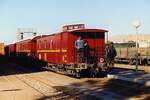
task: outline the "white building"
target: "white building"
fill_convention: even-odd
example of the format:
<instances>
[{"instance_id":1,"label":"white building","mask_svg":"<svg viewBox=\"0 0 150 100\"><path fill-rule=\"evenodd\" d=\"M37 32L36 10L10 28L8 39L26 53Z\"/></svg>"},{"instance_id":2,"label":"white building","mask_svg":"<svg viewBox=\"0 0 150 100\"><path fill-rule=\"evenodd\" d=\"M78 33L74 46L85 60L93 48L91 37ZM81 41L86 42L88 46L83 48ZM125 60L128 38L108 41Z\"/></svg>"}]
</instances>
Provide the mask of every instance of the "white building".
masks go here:
<instances>
[{"instance_id":1,"label":"white building","mask_svg":"<svg viewBox=\"0 0 150 100\"><path fill-rule=\"evenodd\" d=\"M115 36L111 36L109 40L114 42L115 43L120 43L132 41L136 42L136 35L117 35ZM146 34L140 34L139 33L138 38L139 47L150 47L150 35Z\"/></svg>"}]
</instances>

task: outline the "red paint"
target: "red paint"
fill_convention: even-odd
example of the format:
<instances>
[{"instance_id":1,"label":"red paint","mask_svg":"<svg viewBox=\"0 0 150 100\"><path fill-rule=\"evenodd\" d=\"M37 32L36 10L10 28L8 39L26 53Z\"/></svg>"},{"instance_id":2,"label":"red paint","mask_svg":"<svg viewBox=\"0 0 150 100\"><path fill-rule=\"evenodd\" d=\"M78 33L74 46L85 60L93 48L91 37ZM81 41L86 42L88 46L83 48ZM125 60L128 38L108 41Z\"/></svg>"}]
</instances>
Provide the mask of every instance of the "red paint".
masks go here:
<instances>
[{"instance_id":1,"label":"red paint","mask_svg":"<svg viewBox=\"0 0 150 100\"><path fill-rule=\"evenodd\" d=\"M94 29L81 29L83 30L78 30L67 32L63 32L51 35L41 38L37 39L37 43L38 47L37 50L49 50L49 52L44 51L42 52L38 52L38 55L41 55L41 59L50 63L56 63L60 64L65 63L71 64L69 63L76 63L76 51L74 45L74 44L77 39L79 35L76 34L76 32L80 32L83 35L83 39L88 41L90 48L93 49L95 48L96 52L97 56L98 54L98 59L101 59L99 58L104 57L105 38L105 32L107 32L106 30ZM93 37L94 33L99 34L99 38L88 38L86 35L85 37L86 33ZM44 59L44 55L46 54L47 55L47 59ZM61 50L67 50L67 52L61 52ZM46 43L48 43L49 46L46 46ZM57 50L59 51L60 49L60 52L57 52ZM53 52L54 51L56 52Z\"/></svg>"}]
</instances>

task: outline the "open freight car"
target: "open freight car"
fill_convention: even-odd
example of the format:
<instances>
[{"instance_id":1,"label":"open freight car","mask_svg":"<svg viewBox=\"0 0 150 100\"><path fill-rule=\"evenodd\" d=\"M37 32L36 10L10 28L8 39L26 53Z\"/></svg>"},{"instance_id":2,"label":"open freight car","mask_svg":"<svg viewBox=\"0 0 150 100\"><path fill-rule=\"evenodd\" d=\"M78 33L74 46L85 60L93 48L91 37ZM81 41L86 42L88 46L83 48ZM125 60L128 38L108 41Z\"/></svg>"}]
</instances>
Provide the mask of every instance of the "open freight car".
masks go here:
<instances>
[{"instance_id":1,"label":"open freight car","mask_svg":"<svg viewBox=\"0 0 150 100\"><path fill-rule=\"evenodd\" d=\"M136 57L137 59L136 52L137 52L136 49L137 51L136 47L136 43L134 42L130 42L126 43L116 43L114 44L116 48L117 54L116 58L115 59L116 62L121 63L135 64L136 62ZM139 47L138 50L138 64L143 65L150 65L150 48L148 47Z\"/></svg>"}]
</instances>

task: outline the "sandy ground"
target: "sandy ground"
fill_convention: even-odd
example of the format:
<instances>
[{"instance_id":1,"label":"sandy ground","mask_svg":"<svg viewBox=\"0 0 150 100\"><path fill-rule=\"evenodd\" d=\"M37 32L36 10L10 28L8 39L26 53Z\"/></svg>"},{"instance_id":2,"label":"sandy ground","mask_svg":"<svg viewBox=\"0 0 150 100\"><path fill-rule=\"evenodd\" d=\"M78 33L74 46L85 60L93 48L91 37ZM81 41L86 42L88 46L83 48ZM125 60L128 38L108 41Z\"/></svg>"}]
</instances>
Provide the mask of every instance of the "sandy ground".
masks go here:
<instances>
[{"instance_id":1,"label":"sandy ground","mask_svg":"<svg viewBox=\"0 0 150 100\"><path fill-rule=\"evenodd\" d=\"M0 100L32 100L37 98L41 96L42 96L42 95L30 87L26 84L25 84L19 80L14 77L13 78L13 74L12 76L6 76L0 77Z\"/></svg>"},{"instance_id":2,"label":"sandy ground","mask_svg":"<svg viewBox=\"0 0 150 100\"><path fill-rule=\"evenodd\" d=\"M150 100L150 87L146 87L139 84L117 80L106 78L86 78L78 79L48 71L27 71L25 72L18 67L15 66L10 64L6 65L7 64L3 64L0 68L0 100L120 100L124 99L135 100Z\"/></svg>"}]
</instances>

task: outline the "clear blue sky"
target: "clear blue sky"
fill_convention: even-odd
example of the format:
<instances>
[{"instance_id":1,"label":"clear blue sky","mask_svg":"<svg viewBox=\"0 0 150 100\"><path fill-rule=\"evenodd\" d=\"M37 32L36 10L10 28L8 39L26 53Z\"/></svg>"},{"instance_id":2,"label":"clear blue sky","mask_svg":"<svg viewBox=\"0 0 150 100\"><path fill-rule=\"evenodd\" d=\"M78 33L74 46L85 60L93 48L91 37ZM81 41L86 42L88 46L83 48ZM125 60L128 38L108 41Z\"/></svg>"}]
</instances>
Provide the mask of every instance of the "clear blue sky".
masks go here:
<instances>
[{"instance_id":1,"label":"clear blue sky","mask_svg":"<svg viewBox=\"0 0 150 100\"><path fill-rule=\"evenodd\" d=\"M61 31L61 27L66 24L83 23L85 23L88 28L104 28L109 30L109 34L112 35L131 33L134 34L135 32L134 27L133 29L132 23L135 18L140 18L142 24L138 31L141 33L150 34L150 0L0 0L0 42L10 43L16 40L16 36L17 28L29 28L31 27L36 28L39 34L49 34L55 32Z\"/></svg>"}]
</instances>

